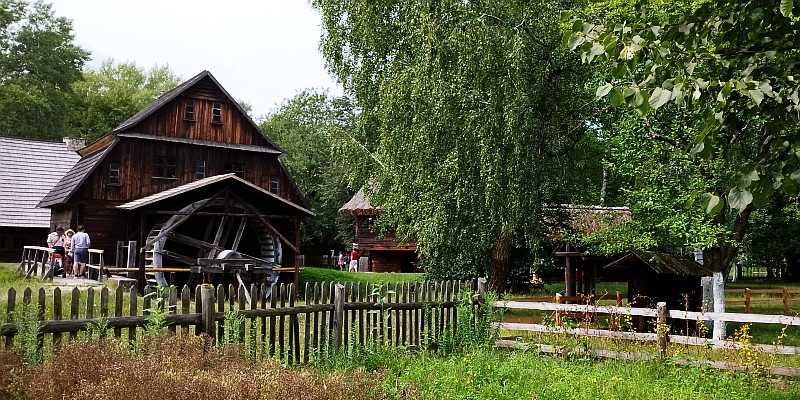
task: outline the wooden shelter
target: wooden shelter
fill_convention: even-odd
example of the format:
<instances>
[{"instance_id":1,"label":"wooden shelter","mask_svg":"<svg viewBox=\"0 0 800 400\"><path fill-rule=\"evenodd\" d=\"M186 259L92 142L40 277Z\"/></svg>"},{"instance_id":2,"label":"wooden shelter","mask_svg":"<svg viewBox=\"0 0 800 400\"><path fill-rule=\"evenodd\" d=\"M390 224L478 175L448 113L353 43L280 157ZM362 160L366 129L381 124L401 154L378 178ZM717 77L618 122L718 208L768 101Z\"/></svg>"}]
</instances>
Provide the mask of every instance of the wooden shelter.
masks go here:
<instances>
[{"instance_id":1,"label":"wooden shelter","mask_svg":"<svg viewBox=\"0 0 800 400\"><path fill-rule=\"evenodd\" d=\"M354 241L361 255L368 258L369 270L375 272L415 272L417 259L415 242L404 243L397 241L393 231L385 232L382 235L372 226L380 213L380 208L372 206L363 190L359 190L350 200L339 209L340 213L350 216L354 219Z\"/></svg>"},{"instance_id":2,"label":"wooden shelter","mask_svg":"<svg viewBox=\"0 0 800 400\"><path fill-rule=\"evenodd\" d=\"M553 253L554 257L563 258L564 270L565 294L569 296L574 296L579 293L587 295L594 292L599 270L604 265L610 261L609 257L588 254L577 246L569 241L569 234L589 235L624 224L631 219L631 211L625 207L612 207L560 204L545 207L545 223L550 227L549 238L558 244Z\"/></svg>"},{"instance_id":3,"label":"wooden shelter","mask_svg":"<svg viewBox=\"0 0 800 400\"><path fill-rule=\"evenodd\" d=\"M628 282L628 302L635 307L652 307L659 302L667 302L668 309L681 309L700 310L702 298L701 277L712 275L712 270L689 258L661 252L633 251L613 261L602 267L602 275L607 279Z\"/></svg>"},{"instance_id":4,"label":"wooden shelter","mask_svg":"<svg viewBox=\"0 0 800 400\"><path fill-rule=\"evenodd\" d=\"M150 268L172 268L176 271L208 272L199 267L221 265L201 261L221 257L250 261L251 267L268 266L281 270L290 267L297 282L299 267L301 218L313 215L304 197L279 160L282 150L265 136L238 103L208 71L204 71L169 91L109 133L79 151L81 158L38 204L50 209L52 222L64 226L85 225L94 246L110 254L118 241L137 241L141 249L138 264Z\"/></svg>"}]
</instances>

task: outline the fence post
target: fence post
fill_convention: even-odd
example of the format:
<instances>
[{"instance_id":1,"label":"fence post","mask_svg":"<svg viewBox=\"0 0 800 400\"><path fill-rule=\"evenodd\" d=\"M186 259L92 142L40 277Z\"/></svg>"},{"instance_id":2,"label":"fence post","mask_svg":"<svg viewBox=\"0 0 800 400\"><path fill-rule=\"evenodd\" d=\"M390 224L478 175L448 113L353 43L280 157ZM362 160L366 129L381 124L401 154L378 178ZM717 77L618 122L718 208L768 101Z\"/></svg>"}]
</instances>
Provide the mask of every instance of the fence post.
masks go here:
<instances>
[{"instance_id":1,"label":"fence post","mask_svg":"<svg viewBox=\"0 0 800 400\"><path fill-rule=\"evenodd\" d=\"M668 309L667 308L666 302L658 302L657 305L657 328L656 328L658 340L658 344L660 352L660 357L665 358L667 354L669 327L667 324Z\"/></svg>"},{"instance_id":2,"label":"fence post","mask_svg":"<svg viewBox=\"0 0 800 400\"><path fill-rule=\"evenodd\" d=\"M201 327L202 331L211 337L212 342L216 339L215 312L215 303L214 286L210 284L204 284L200 286L201 306Z\"/></svg>"},{"instance_id":3,"label":"fence post","mask_svg":"<svg viewBox=\"0 0 800 400\"><path fill-rule=\"evenodd\" d=\"M339 351L342 338L344 313L344 306L346 293L344 285L337 283L334 289L334 317L332 323L333 327L333 346L335 351Z\"/></svg>"},{"instance_id":4,"label":"fence post","mask_svg":"<svg viewBox=\"0 0 800 400\"><path fill-rule=\"evenodd\" d=\"M481 301L485 300L485 298L487 291L487 279L484 277L479 277L477 280L477 285L478 293L480 300Z\"/></svg>"},{"instance_id":5,"label":"fence post","mask_svg":"<svg viewBox=\"0 0 800 400\"><path fill-rule=\"evenodd\" d=\"M745 288L745 312L747 313L751 313L751 289L749 288Z\"/></svg>"},{"instance_id":6,"label":"fence post","mask_svg":"<svg viewBox=\"0 0 800 400\"><path fill-rule=\"evenodd\" d=\"M784 310L783 314L785 315L789 315L789 298L790 300L788 288L784 287L783 290L783 304Z\"/></svg>"},{"instance_id":7,"label":"fence post","mask_svg":"<svg viewBox=\"0 0 800 400\"><path fill-rule=\"evenodd\" d=\"M126 268L135 268L137 264L137 246L136 241L129 241L128 246ZM137 272L127 271L127 278L136 278ZM104 265L100 265L99 274L102 274L103 266ZM97 279L100 280L100 278Z\"/></svg>"},{"instance_id":8,"label":"fence post","mask_svg":"<svg viewBox=\"0 0 800 400\"><path fill-rule=\"evenodd\" d=\"M616 307L621 307L622 305L622 297L620 292L618 291L616 291Z\"/></svg>"},{"instance_id":9,"label":"fence post","mask_svg":"<svg viewBox=\"0 0 800 400\"><path fill-rule=\"evenodd\" d=\"M561 314L559 310L555 310L555 325L557 326L561 326ZM555 298L555 303L558 304L562 304L562 297L561 293L556 293Z\"/></svg>"}]
</instances>

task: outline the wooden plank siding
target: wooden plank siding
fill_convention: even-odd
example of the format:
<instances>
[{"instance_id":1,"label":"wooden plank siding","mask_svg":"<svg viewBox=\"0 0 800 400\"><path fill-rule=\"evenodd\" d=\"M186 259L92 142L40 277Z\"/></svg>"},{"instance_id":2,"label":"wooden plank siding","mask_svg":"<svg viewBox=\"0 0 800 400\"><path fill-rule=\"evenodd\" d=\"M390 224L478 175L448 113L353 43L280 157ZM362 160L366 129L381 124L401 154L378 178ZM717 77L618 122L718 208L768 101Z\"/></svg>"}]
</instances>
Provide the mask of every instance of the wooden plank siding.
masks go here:
<instances>
[{"instance_id":1,"label":"wooden plank siding","mask_svg":"<svg viewBox=\"0 0 800 400\"><path fill-rule=\"evenodd\" d=\"M120 138L120 142L88 179L81 190L78 197L82 200L101 200L116 201L121 203L130 201L195 181L195 162L200 159L206 163L206 177L227 173L226 165L233 162L244 163L245 170L243 178L269 191L271 178L277 175L279 183L279 196L295 203L302 203L300 194L291 183L285 171L279 164L276 155L233 150L179 143L160 142L130 138ZM158 151L166 146L171 147L170 154L174 154L176 159L176 178L170 179L153 177L153 160ZM110 163L120 163L120 186L109 185L109 167Z\"/></svg>"},{"instance_id":2,"label":"wooden plank siding","mask_svg":"<svg viewBox=\"0 0 800 400\"><path fill-rule=\"evenodd\" d=\"M222 143L254 145L271 146L239 111L235 105L228 103L224 95L210 82L203 80L180 96L138 124L126 130L128 132L145 133L162 136L211 141ZM216 102L222 105L222 123L218 124L212 123L212 105ZM194 121L184 121L184 110L188 100L194 100Z\"/></svg>"},{"instance_id":3,"label":"wooden plank siding","mask_svg":"<svg viewBox=\"0 0 800 400\"><path fill-rule=\"evenodd\" d=\"M362 217L356 217L356 241L361 251L369 250L390 251L416 251L416 242L406 243L401 243L397 241L393 231L386 232L381 235L378 231L373 228L369 217Z\"/></svg>"}]
</instances>

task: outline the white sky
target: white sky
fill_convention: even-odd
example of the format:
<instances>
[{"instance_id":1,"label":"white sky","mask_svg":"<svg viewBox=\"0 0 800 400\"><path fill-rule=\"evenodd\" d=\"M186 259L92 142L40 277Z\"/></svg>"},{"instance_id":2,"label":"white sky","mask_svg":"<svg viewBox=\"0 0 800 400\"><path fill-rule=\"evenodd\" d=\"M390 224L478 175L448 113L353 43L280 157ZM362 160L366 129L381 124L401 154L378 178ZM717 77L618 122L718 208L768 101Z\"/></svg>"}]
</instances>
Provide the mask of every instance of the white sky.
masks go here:
<instances>
[{"instance_id":1,"label":"white sky","mask_svg":"<svg viewBox=\"0 0 800 400\"><path fill-rule=\"evenodd\" d=\"M273 110L276 105L305 88L329 89L335 95L342 91L325 69L319 46L321 32L319 15L310 5L310 0L216 0L159 0L112 1L106 0L51 0L57 15L72 19L77 42L92 53L90 66L96 66L110 57L118 61L133 61L144 68L166 64L185 80L205 69L209 70L233 96L252 105L254 116L261 116Z\"/></svg>"}]
</instances>

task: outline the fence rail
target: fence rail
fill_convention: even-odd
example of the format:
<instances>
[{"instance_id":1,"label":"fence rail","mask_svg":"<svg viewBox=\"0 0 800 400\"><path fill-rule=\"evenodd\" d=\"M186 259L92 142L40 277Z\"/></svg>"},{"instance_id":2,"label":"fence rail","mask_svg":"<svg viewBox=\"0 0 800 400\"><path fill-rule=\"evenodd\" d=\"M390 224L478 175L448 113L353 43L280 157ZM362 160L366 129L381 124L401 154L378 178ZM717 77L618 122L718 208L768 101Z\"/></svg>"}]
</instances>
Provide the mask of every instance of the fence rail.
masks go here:
<instances>
[{"instance_id":1,"label":"fence rail","mask_svg":"<svg viewBox=\"0 0 800 400\"><path fill-rule=\"evenodd\" d=\"M792 316L737 313L697 312L666 309L666 303L659 303L657 309L573 304L559 304L539 302L499 301L494 304L502 308L544 311L553 311L557 314L565 312L574 312L588 314L626 315L658 318L658 322L666 324L668 318L681 320L696 321L720 321L750 323L777 324L788 326L800 326L800 317ZM569 328L539 324L507 323L498 323L501 329L547 333L562 333L581 336L602 337L647 341L659 341L661 350L665 353L667 343L671 342L688 345L704 345L711 344L719 348L739 348L737 343L719 338L708 339L697 337L677 335L672 335L667 332L655 333L631 332L586 328ZM762 352L800 355L800 347L782 346L756 345Z\"/></svg>"},{"instance_id":2,"label":"fence rail","mask_svg":"<svg viewBox=\"0 0 800 400\"><path fill-rule=\"evenodd\" d=\"M13 348L23 311L35 306L40 348L58 348L64 340L72 340L91 327L106 326L109 335L135 341L148 323L148 315L154 311L162 300L166 311L166 330L172 335L192 335L207 334L219 341L234 338L236 342L248 344L254 355L276 355L290 364L306 363L313 354L353 346L364 346L372 343L397 346L421 346L437 340L448 329L455 327L457 298L461 292L473 287L470 281L396 283L382 286L352 283L308 283L304 286L303 301L296 300L297 288L292 284L277 284L272 287L271 296L265 298L266 288L255 284L248 287L200 285L193 294L186 285L179 290L174 287L157 293L148 288L144 297L137 296L136 288L111 290L88 288L84 292L75 288L66 294L56 287L51 293L41 287L37 292L27 288L20 295L14 288L7 290L5 321L0 327L3 348ZM242 318L237 332L224 332L232 326L229 311L236 311L237 318Z\"/></svg>"}]
</instances>

